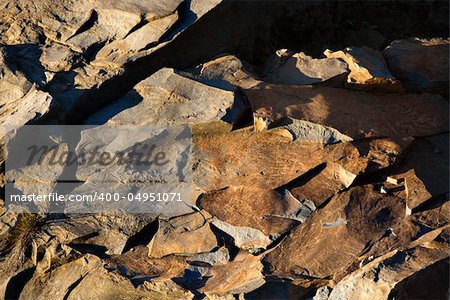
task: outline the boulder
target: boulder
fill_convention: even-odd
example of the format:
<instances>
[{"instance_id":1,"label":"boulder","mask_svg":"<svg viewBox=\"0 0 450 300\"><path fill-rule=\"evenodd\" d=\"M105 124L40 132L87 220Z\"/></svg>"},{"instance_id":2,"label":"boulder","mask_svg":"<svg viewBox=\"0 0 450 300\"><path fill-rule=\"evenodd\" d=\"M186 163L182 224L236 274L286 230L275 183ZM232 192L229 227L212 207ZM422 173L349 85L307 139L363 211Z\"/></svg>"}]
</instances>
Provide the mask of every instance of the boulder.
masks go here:
<instances>
[{"instance_id":1,"label":"boulder","mask_svg":"<svg viewBox=\"0 0 450 300\"><path fill-rule=\"evenodd\" d=\"M443 39L416 39L398 40L393 42L382 52L389 66L395 77L401 79L406 88L411 91L448 93L449 55L448 57L450 41Z\"/></svg>"}]
</instances>

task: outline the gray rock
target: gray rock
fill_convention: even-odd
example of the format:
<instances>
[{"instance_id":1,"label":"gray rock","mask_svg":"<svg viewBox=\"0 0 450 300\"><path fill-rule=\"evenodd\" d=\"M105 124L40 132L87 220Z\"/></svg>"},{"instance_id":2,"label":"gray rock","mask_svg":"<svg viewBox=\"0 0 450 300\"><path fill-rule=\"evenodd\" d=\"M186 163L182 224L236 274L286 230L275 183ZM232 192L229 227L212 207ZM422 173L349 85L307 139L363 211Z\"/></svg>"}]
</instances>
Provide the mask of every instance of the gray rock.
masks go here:
<instances>
[{"instance_id":1,"label":"gray rock","mask_svg":"<svg viewBox=\"0 0 450 300\"><path fill-rule=\"evenodd\" d=\"M336 58L329 58L315 59L307 55L302 52L298 53L293 53L287 49L278 50L278 51L267 64L265 72L265 80L272 83L296 85L304 85L317 83L325 81L337 76L343 75L348 72L346 63Z\"/></svg>"},{"instance_id":2,"label":"gray rock","mask_svg":"<svg viewBox=\"0 0 450 300\"><path fill-rule=\"evenodd\" d=\"M136 125L155 124L163 125L180 124L191 124L223 119L232 122L243 110L244 106L233 92L219 89L182 76L172 69L165 68L160 70L138 84L125 96L117 102L89 118L85 123L104 123L109 116L108 124L132 124ZM133 107L120 111L122 108L133 106Z\"/></svg>"}]
</instances>

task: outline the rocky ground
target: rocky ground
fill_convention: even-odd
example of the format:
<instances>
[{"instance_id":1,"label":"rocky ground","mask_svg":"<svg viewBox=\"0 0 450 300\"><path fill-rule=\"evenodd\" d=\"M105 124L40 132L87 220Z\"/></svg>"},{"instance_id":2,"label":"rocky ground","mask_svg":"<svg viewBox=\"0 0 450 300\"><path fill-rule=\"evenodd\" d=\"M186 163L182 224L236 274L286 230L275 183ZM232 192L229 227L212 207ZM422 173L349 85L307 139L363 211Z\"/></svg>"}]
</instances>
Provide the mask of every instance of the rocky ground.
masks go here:
<instances>
[{"instance_id":1,"label":"rocky ground","mask_svg":"<svg viewBox=\"0 0 450 300\"><path fill-rule=\"evenodd\" d=\"M0 209L0 297L6 299L400 299L448 298L450 213L449 194L449 77L448 1L365 2L341 1L289 1L153 0L112 1L108 0L52 1L7 0L0 2L0 124L9 131L31 124L191 125L193 129L194 193L189 212L169 218L152 214L72 214L60 215L16 214ZM4 153L0 154L2 199L4 195ZM53 180L57 180L64 170L52 170ZM80 178L86 185L90 178Z\"/></svg>"}]
</instances>

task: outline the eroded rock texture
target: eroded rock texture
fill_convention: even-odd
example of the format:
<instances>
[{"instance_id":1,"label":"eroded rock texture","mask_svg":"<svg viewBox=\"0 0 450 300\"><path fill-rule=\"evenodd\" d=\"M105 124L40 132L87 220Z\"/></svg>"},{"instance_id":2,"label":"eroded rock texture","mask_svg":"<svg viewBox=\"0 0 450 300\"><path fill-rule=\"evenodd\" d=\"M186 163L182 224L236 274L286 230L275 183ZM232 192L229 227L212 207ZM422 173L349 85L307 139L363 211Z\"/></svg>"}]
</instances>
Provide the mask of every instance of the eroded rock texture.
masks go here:
<instances>
[{"instance_id":1,"label":"eroded rock texture","mask_svg":"<svg viewBox=\"0 0 450 300\"><path fill-rule=\"evenodd\" d=\"M156 131L150 137L144 126L191 126L192 142L165 152L177 162L163 169L163 174L154 174L150 168L110 165L101 170L90 165L42 167L36 164L14 171L5 170L5 161L11 153L0 151L0 299L388 299L447 299L449 294L449 239L450 205L449 197L448 6L447 1L324 1L112 0L51 1L7 0L0 2L0 143L2 147L25 125L74 124L96 125L82 133L71 145L52 139L58 153L71 149L79 154L88 147L123 150L138 142L152 138L164 140L166 131ZM71 173L76 181L71 193L148 191L170 179L190 186L191 197L178 212L164 213L165 204L146 204L146 210L82 213L69 209L57 214L44 214L48 206L39 206L38 213L7 211L5 205L5 182L22 192L50 192ZM116 140L102 130L111 126L134 126L142 130ZM133 181L151 181L151 185L127 185ZM179 141L187 138L174 131ZM186 171L187 157L193 162Z\"/></svg>"}]
</instances>

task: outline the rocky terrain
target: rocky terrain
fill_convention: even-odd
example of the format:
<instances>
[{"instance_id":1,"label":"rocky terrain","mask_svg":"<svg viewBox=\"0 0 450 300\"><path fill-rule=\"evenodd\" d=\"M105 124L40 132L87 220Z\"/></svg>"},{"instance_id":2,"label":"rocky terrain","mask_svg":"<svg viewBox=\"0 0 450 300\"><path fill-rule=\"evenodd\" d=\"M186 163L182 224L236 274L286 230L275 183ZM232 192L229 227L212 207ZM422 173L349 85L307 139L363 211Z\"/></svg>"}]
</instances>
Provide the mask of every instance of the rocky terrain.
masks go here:
<instances>
[{"instance_id":1,"label":"rocky terrain","mask_svg":"<svg viewBox=\"0 0 450 300\"><path fill-rule=\"evenodd\" d=\"M6 135L28 124L145 125L190 125L193 131L192 204L179 214L168 216L152 213L31 214L10 212L4 208L6 151L0 151L0 299L415 299L447 299L449 295L449 242L450 228L449 173L449 41L448 1L279 1L175 0L66 0L54 1L6 0L0 2L0 144L6 144ZM75 171L83 190L95 189L96 175L82 169ZM64 169L52 168L44 173L51 185L64 175ZM42 181L44 175L30 171L25 175L35 184ZM121 169L110 169L108 174L121 176ZM27 185L15 187L26 192Z\"/></svg>"}]
</instances>

